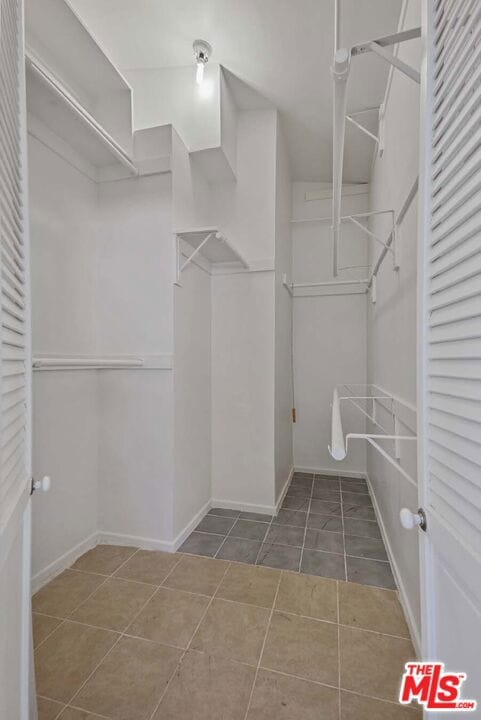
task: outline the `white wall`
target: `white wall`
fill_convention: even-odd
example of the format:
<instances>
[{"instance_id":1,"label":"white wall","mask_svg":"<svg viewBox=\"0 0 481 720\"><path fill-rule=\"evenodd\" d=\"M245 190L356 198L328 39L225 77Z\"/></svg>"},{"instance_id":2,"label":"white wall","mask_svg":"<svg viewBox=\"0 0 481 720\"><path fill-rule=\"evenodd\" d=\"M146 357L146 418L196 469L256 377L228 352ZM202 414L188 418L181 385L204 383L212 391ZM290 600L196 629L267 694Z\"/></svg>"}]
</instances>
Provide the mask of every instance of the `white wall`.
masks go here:
<instances>
[{"instance_id":1,"label":"white wall","mask_svg":"<svg viewBox=\"0 0 481 720\"><path fill-rule=\"evenodd\" d=\"M290 476L293 465L293 429L291 415L293 405L291 347L292 315L293 310L290 296L282 283L284 272L290 280L292 273L291 209L291 189L289 160L280 122L278 117L276 144L275 253L275 497L277 501Z\"/></svg>"},{"instance_id":2,"label":"white wall","mask_svg":"<svg viewBox=\"0 0 481 720\"><path fill-rule=\"evenodd\" d=\"M345 461L337 462L330 457L327 446L330 441L332 392L335 386L345 383L366 383L366 295L360 294L318 296L320 289L312 288L302 292L307 296L294 299L294 380L297 421L294 427L294 463L296 468L327 470L340 474L365 473L365 443L352 441ZM332 280L332 236L329 222L292 223L293 263L293 280L298 283ZM331 217L331 198L305 201L305 193L320 193L321 185L312 183L293 183L293 219ZM364 233L351 225L343 224L339 252L339 265L365 265L367 261L367 243ZM366 211L367 195L348 195L343 198L343 214ZM343 410L343 425L355 432L364 432L364 423L359 412L346 406ZM358 270L356 277L362 277L366 271ZM344 271L339 277L348 277ZM347 293L353 291L346 286Z\"/></svg>"},{"instance_id":3,"label":"white wall","mask_svg":"<svg viewBox=\"0 0 481 720\"><path fill-rule=\"evenodd\" d=\"M210 500L211 494L211 283L209 275L196 265L191 264L182 272L182 287L176 287L174 295L174 393L175 401L174 420L175 442L174 535L178 535Z\"/></svg>"},{"instance_id":4,"label":"white wall","mask_svg":"<svg viewBox=\"0 0 481 720\"><path fill-rule=\"evenodd\" d=\"M400 268L394 273L389 259L384 263L378 276L377 303L368 307L368 382L379 385L390 393L415 406L416 402L416 284L417 234L416 200L415 199L400 228L398 245ZM400 73L394 72L386 106L385 127L385 149L383 157L376 160L372 176L370 204L372 208L393 208L399 211L418 173L419 86ZM383 460L374 449L368 453L368 472L383 521L397 576L401 579L403 593L414 633L419 632L419 575L417 533L405 531L400 526L399 511L403 506L417 508L417 490L392 467ZM400 58L415 67L419 66L421 53L420 41L413 41L400 45ZM420 25L420 0L408 0L404 28ZM401 464L415 475L415 446L402 444ZM387 237L387 227L379 220L371 225L382 237ZM378 248L370 250L377 256Z\"/></svg>"},{"instance_id":5,"label":"white wall","mask_svg":"<svg viewBox=\"0 0 481 720\"><path fill-rule=\"evenodd\" d=\"M271 509L274 503L274 327L274 274L270 272L219 276L212 277L212 492L214 500L247 506L251 505Z\"/></svg>"},{"instance_id":6,"label":"white wall","mask_svg":"<svg viewBox=\"0 0 481 720\"><path fill-rule=\"evenodd\" d=\"M144 357L147 361L173 353L173 307L172 288L173 248L171 232L171 176L167 174L98 185L96 275L96 323L97 351L102 355L126 354ZM100 529L107 533L132 536L158 541L170 541L173 530L173 398L172 372L168 370L150 369L146 370L100 370L98 379L99 391L99 497Z\"/></svg>"},{"instance_id":7,"label":"white wall","mask_svg":"<svg viewBox=\"0 0 481 720\"><path fill-rule=\"evenodd\" d=\"M96 241L93 223L96 205L96 189L94 184L36 140L29 137L29 174L32 295L33 354L87 354L95 352L94 307L94 266L92 262ZM98 410L96 372L55 372L35 372L33 378L33 472L36 478L47 474L52 477L52 488L48 494L36 493L33 499L33 518L32 571L34 575L95 532L98 522L97 481L98 476L97 435Z\"/></svg>"}]
</instances>

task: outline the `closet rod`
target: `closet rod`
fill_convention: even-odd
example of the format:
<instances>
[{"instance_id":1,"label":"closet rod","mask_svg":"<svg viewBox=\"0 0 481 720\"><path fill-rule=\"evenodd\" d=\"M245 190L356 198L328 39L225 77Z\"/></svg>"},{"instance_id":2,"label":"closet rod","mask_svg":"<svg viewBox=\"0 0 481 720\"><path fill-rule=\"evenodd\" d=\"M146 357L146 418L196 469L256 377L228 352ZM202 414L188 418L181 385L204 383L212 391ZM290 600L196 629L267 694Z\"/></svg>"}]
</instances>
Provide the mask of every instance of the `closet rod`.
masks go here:
<instances>
[{"instance_id":1,"label":"closet rod","mask_svg":"<svg viewBox=\"0 0 481 720\"><path fill-rule=\"evenodd\" d=\"M103 368L130 368L143 367L144 363L144 359L140 357L128 358L122 359L118 358L84 357L72 357L68 358L52 357L36 358L34 357L32 363L34 369L50 368L61 369L79 369L88 368L92 369Z\"/></svg>"},{"instance_id":2,"label":"closet rod","mask_svg":"<svg viewBox=\"0 0 481 720\"><path fill-rule=\"evenodd\" d=\"M122 165L128 169L133 176L138 176L140 172L121 147L106 131L95 119L63 86L47 68L43 66L27 52L25 56L26 63L37 75L65 104L69 106L85 125L90 128L100 141L106 146Z\"/></svg>"},{"instance_id":3,"label":"closet rod","mask_svg":"<svg viewBox=\"0 0 481 720\"><path fill-rule=\"evenodd\" d=\"M393 213L393 210L378 210L374 211L368 211L360 213L354 213L349 215L341 216L340 221L348 221L354 218L363 218L378 215ZM323 217L306 218L292 219L290 222L293 224L299 223L316 222L332 222L332 216L321 216Z\"/></svg>"}]
</instances>

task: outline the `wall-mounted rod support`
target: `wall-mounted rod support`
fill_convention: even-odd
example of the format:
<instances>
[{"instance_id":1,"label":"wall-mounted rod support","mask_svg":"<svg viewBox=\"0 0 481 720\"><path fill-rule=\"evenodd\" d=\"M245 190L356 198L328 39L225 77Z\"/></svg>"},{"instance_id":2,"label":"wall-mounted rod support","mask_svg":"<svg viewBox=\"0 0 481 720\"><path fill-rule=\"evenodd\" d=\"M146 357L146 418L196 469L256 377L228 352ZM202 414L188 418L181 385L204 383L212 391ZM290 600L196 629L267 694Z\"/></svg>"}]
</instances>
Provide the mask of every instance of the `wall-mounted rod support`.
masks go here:
<instances>
[{"instance_id":1,"label":"wall-mounted rod support","mask_svg":"<svg viewBox=\"0 0 481 720\"><path fill-rule=\"evenodd\" d=\"M359 129L365 134L377 143L379 143L379 137L375 135L371 132L364 126L353 118L353 114L349 115L350 114L346 115L346 120L355 126Z\"/></svg>"},{"instance_id":2,"label":"wall-mounted rod support","mask_svg":"<svg viewBox=\"0 0 481 720\"><path fill-rule=\"evenodd\" d=\"M357 44L351 48L351 55L353 56L373 51L371 45L373 42L382 47L386 47L396 45L401 42L419 38L421 37L421 27L417 27L405 30L362 43Z\"/></svg>"},{"instance_id":3,"label":"wall-mounted rod support","mask_svg":"<svg viewBox=\"0 0 481 720\"><path fill-rule=\"evenodd\" d=\"M373 52L399 70L418 84L420 84L420 73L409 65L398 58L398 57L386 50L376 42L371 42L370 47Z\"/></svg>"},{"instance_id":4,"label":"wall-mounted rod support","mask_svg":"<svg viewBox=\"0 0 481 720\"><path fill-rule=\"evenodd\" d=\"M219 233L212 232L207 235L180 267L180 272L182 272L186 267L194 258L201 250L204 246L214 235L220 239Z\"/></svg>"},{"instance_id":5,"label":"wall-mounted rod support","mask_svg":"<svg viewBox=\"0 0 481 720\"><path fill-rule=\"evenodd\" d=\"M373 239L384 248L394 254L393 248L389 246L374 233L367 228L361 223L353 217L351 216L350 221L362 230L367 235Z\"/></svg>"}]
</instances>

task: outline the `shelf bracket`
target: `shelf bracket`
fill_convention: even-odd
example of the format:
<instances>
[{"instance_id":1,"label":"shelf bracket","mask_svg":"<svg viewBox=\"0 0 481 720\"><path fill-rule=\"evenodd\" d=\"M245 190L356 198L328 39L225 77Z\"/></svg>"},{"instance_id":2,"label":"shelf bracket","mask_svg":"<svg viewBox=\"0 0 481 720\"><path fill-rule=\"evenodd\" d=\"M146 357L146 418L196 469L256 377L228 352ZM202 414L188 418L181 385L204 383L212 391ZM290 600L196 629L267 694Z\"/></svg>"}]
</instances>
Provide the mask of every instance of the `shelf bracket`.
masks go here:
<instances>
[{"instance_id":1,"label":"shelf bracket","mask_svg":"<svg viewBox=\"0 0 481 720\"><path fill-rule=\"evenodd\" d=\"M208 241L214 236L218 239L222 239L220 233L211 232L207 235L180 267L179 270L179 275L186 268L193 259L201 250Z\"/></svg>"},{"instance_id":2,"label":"shelf bracket","mask_svg":"<svg viewBox=\"0 0 481 720\"><path fill-rule=\"evenodd\" d=\"M368 44L373 52L399 70L418 84L420 84L420 73L409 65L398 58L398 57L386 50L378 42L374 41Z\"/></svg>"},{"instance_id":3,"label":"shelf bracket","mask_svg":"<svg viewBox=\"0 0 481 720\"><path fill-rule=\"evenodd\" d=\"M357 113L353 113L350 115L346 115L346 120L348 121L359 129L365 134L372 139L375 143L379 145L379 137L375 135L371 132L364 126L352 117Z\"/></svg>"}]
</instances>

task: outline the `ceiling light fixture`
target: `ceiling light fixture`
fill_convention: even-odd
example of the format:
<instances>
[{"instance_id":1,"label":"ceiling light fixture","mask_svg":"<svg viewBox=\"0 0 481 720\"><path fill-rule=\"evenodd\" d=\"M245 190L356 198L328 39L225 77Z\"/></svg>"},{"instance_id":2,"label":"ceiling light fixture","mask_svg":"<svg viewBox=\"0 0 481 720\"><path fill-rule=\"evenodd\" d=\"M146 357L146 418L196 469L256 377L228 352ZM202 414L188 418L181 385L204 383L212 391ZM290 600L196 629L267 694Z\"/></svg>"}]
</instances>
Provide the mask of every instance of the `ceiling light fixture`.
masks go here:
<instances>
[{"instance_id":1,"label":"ceiling light fixture","mask_svg":"<svg viewBox=\"0 0 481 720\"><path fill-rule=\"evenodd\" d=\"M207 63L212 52L212 48L209 43L203 40L198 39L193 42L193 48L197 66L196 75L196 81L199 86L202 85L204 74L204 70L206 63Z\"/></svg>"}]
</instances>

